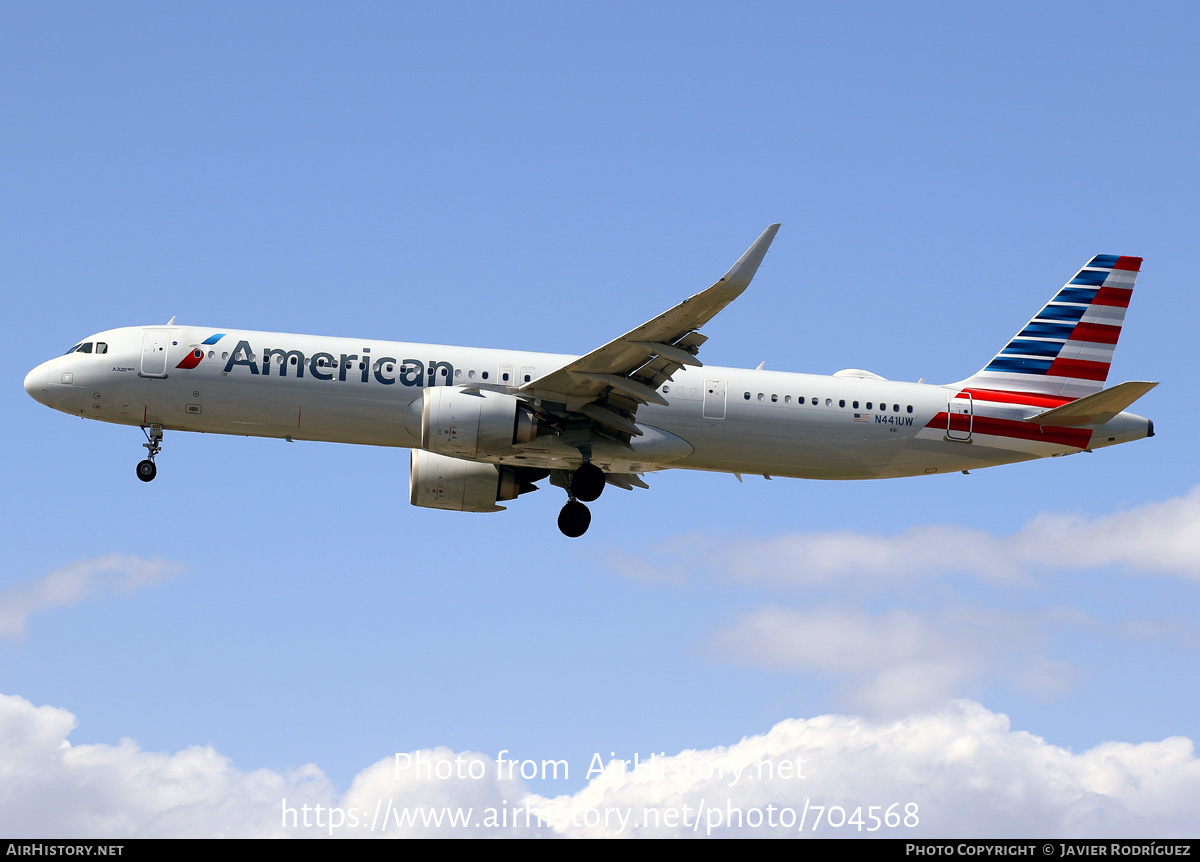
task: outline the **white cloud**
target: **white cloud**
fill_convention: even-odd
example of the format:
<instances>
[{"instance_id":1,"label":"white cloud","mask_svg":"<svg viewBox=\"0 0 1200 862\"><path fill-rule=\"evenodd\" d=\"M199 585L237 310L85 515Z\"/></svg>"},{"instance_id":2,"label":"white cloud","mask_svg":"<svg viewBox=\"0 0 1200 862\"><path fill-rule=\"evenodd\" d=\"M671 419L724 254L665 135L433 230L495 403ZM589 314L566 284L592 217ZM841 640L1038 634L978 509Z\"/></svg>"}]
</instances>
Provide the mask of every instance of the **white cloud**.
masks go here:
<instances>
[{"instance_id":1,"label":"white cloud","mask_svg":"<svg viewBox=\"0 0 1200 862\"><path fill-rule=\"evenodd\" d=\"M13 836L115 838L173 836L432 836L517 837L535 835L590 836L795 835L807 803L806 836L859 836L890 808L917 826L883 827L873 834L890 837L1057 837L1186 836L1194 834L1194 812L1200 803L1200 765L1187 738L1135 744L1111 742L1077 755L1010 727L1007 718L970 702L958 701L937 711L886 723L839 715L781 722L766 733L722 747L655 758L636 772L613 763L578 792L551 798L530 793L519 779L500 778L491 756L442 748L409 753L399 778L391 756L365 768L340 798L315 765L284 774L268 770L242 772L209 746L168 754L144 752L130 739L115 745L69 745L76 718L62 709L34 706L20 697L0 696L0 832ZM854 819L861 808L863 832L852 824L831 828L826 817ZM369 829L372 815L391 811L388 829ZM447 812L469 813L471 826L450 825ZM417 825L396 827L396 811L410 812ZM544 813L547 824L525 823L525 809ZM812 832L816 806L825 806L820 826ZM586 772L587 764L571 764L575 778ZM331 809L342 826L330 830ZM311 828L298 826L307 812Z\"/></svg>"},{"instance_id":2,"label":"white cloud","mask_svg":"<svg viewBox=\"0 0 1200 862\"><path fill-rule=\"evenodd\" d=\"M663 565L615 555L612 559L613 566L643 580L655 576L677 581L683 571L703 569L749 582L783 586L814 586L857 581L908 583L942 573L965 573L990 582L1009 583L1026 582L1037 573L1049 570L1082 570L1116 566L1139 572L1155 572L1200 580L1200 490L1198 486L1185 495L1098 517L1043 514L1032 519L1019 532L1004 536L953 525L928 525L911 528L891 537L847 531L829 533L795 534L715 546L698 539L688 545L694 548L686 566L679 562L679 548L659 554Z\"/></svg>"},{"instance_id":3,"label":"white cloud","mask_svg":"<svg viewBox=\"0 0 1200 862\"><path fill-rule=\"evenodd\" d=\"M157 559L144 560L137 557L113 554L108 556L75 562L54 571L35 581L15 584L0 593L0 639L17 640L24 636L29 617L35 612L67 605L108 593L128 592L158 583L177 574L183 569L179 564Z\"/></svg>"},{"instance_id":4,"label":"white cloud","mask_svg":"<svg viewBox=\"0 0 1200 862\"><path fill-rule=\"evenodd\" d=\"M998 675L1022 689L1045 694L1059 689L1071 679L1072 669L1043 655L1045 638L1038 631L1044 621L1058 627L1077 622L1082 615L1058 613L1031 616L1009 615L960 609L925 615L897 608L874 616L858 608L832 606L799 610L767 606L748 613L712 636L711 644L723 657L738 663L774 669L807 670L841 678L853 706L872 714L896 714L933 707L953 696L960 696L978 689L985 679Z\"/></svg>"},{"instance_id":5,"label":"white cloud","mask_svg":"<svg viewBox=\"0 0 1200 862\"><path fill-rule=\"evenodd\" d=\"M711 824L718 835L794 835L806 802L811 830L816 806L838 806L835 823L861 809L862 816L883 815L894 802L902 823L906 804L914 803L918 826L879 829L875 834L890 837L1191 835L1194 831L1193 806L1200 801L1200 769L1190 740L1179 738L1138 745L1108 743L1077 756L1030 734L1012 731L1006 718L973 703L960 701L937 712L883 724L839 715L781 722L768 732L725 748L684 752L659 764L660 772L677 777L653 781L611 771L577 794L552 800L559 807L589 805L629 809L646 824L645 809L668 806L701 814L697 832L682 824L671 828L642 825L632 834L663 837L704 834ZM754 827L752 809L766 817L768 805L775 805L778 821L785 808L797 812L797 826ZM825 822L812 834L818 837L859 836L857 826L831 827ZM777 773L782 764L795 764L801 759L804 779ZM562 829L566 834L605 834L604 829ZM720 775L698 775L705 764L720 768Z\"/></svg>"},{"instance_id":6,"label":"white cloud","mask_svg":"<svg viewBox=\"0 0 1200 862\"><path fill-rule=\"evenodd\" d=\"M439 814L441 806L470 806L482 820L485 808L506 809L527 794L520 781L498 780L491 759L472 753L458 755L445 748L411 754L431 769L418 775L414 768L397 779L393 757L364 768L341 799L319 768L310 764L285 774L269 770L242 772L211 747L194 746L173 754L145 752L130 738L115 744L71 745L67 738L78 722L68 711L48 706L36 707L20 697L0 695L0 835L37 837L173 837L392 836L460 835L462 827L423 822L422 817ZM456 760L486 766L486 779L437 780L438 769L456 765ZM417 821L399 828L393 813L385 827L381 816L373 833L369 828L378 802L391 799L391 810L411 810ZM498 833L511 838L531 834L523 826Z\"/></svg>"},{"instance_id":7,"label":"white cloud","mask_svg":"<svg viewBox=\"0 0 1200 862\"><path fill-rule=\"evenodd\" d=\"M316 768L307 767L288 777L267 771L241 773L210 747L192 747L171 755L142 751L133 740L125 739L116 745L70 745L67 740L77 721L68 711L47 706L36 707L20 697L0 695L0 831L11 836L66 837L266 836L278 832L279 800L286 795L316 800L330 796L328 783Z\"/></svg>"}]
</instances>

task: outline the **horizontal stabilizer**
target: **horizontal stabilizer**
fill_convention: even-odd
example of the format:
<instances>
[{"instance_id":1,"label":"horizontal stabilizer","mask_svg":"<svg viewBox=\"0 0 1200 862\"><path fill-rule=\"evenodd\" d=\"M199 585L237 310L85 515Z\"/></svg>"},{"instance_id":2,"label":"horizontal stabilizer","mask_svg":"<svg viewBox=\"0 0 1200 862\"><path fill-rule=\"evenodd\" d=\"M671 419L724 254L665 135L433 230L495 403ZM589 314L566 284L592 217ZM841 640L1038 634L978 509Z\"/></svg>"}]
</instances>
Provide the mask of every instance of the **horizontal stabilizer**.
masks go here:
<instances>
[{"instance_id":1,"label":"horizontal stabilizer","mask_svg":"<svg viewBox=\"0 0 1200 862\"><path fill-rule=\"evenodd\" d=\"M1132 381L1125 382L1026 419L1026 422L1043 426L1067 427L1099 426L1111 420L1156 386L1158 382Z\"/></svg>"}]
</instances>

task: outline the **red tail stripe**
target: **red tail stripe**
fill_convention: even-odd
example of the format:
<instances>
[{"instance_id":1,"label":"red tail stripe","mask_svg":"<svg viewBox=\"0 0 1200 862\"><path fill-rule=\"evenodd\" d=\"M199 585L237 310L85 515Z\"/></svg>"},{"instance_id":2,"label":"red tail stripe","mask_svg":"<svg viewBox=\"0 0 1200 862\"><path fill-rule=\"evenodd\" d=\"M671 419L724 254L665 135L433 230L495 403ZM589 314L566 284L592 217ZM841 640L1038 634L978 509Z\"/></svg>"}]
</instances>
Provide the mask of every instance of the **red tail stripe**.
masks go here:
<instances>
[{"instance_id":1,"label":"red tail stripe","mask_svg":"<svg viewBox=\"0 0 1200 862\"><path fill-rule=\"evenodd\" d=\"M957 397L963 397L963 393L970 394L975 400L1006 403L1013 403L1022 405L1053 408L1070 402L1076 399L1027 392L966 388Z\"/></svg>"},{"instance_id":2,"label":"red tail stripe","mask_svg":"<svg viewBox=\"0 0 1200 862\"><path fill-rule=\"evenodd\" d=\"M1093 298L1091 304L1094 305L1104 305L1127 308L1129 305L1132 289L1112 287L1100 287Z\"/></svg>"},{"instance_id":3,"label":"red tail stripe","mask_svg":"<svg viewBox=\"0 0 1200 862\"><path fill-rule=\"evenodd\" d=\"M1105 363L1083 360L1064 359L1060 357L1055 359L1045 374L1050 377L1065 377L1105 382L1109 371L1109 363Z\"/></svg>"},{"instance_id":4,"label":"red tail stripe","mask_svg":"<svg viewBox=\"0 0 1200 862\"><path fill-rule=\"evenodd\" d=\"M1138 272L1143 259L1139 257L1134 257L1120 256L1113 268Z\"/></svg>"},{"instance_id":5,"label":"red tail stripe","mask_svg":"<svg viewBox=\"0 0 1200 862\"><path fill-rule=\"evenodd\" d=\"M1108 344L1117 344L1122 327L1113 325L1089 323L1078 323L1070 336L1069 340Z\"/></svg>"},{"instance_id":6,"label":"red tail stripe","mask_svg":"<svg viewBox=\"0 0 1200 862\"><path fill-rule=\"evenodd\" d=\"M972 435L982 435L1023 439L1084 449L1088 447L1093 431L1086 428L1070 428L1043 426L1021 421L1000 419L975 415L971 424ZM944 431L950 418L946 412L940 412L927 424L927 428ZM953 419L953 430L964 435L968 428L967 417L955 415Z\"/></svg>"}]
</instances>

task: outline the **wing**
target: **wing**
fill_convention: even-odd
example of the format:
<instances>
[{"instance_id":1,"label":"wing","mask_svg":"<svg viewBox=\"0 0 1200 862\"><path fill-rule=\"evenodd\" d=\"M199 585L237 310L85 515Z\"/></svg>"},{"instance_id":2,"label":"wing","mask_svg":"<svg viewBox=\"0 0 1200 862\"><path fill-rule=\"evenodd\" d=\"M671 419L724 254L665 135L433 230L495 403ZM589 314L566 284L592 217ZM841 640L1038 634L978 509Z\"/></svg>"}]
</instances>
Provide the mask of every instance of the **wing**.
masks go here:
<instances>
[{"instance_id":1,"label":"wing","mask_svg":"<svg viewBox=\"0 0 1200 862\"><path fill-rule=\"evenodd\" d=\"M748 287L780 226L775 224L769 226L724 276L712 286L613 341L521 387L519 391L536 399L545 409L585 420L599 435L628 444L630 437L642 435L634 421L637 408L644 403L668 404L656 388L682 366L702 366L695 356L706 338L697 331Z\"/></svg>"}]
</instances>

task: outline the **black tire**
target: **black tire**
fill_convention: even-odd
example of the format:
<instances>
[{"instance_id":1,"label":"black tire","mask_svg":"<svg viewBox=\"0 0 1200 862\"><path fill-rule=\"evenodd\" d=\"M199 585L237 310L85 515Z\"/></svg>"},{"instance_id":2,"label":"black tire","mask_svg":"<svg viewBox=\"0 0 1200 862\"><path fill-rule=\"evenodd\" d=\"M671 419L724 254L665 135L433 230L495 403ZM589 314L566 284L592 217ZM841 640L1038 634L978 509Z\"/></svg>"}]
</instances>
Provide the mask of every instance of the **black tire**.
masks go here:
<instances>
[{"instance_id":1,"label":"black tire","mask_svg":"<svg viewBox=\"0 0 1200 862\"><path fill-rule=\"evenodd\" d=\"M574 501L569 501L564 505L558 517L558 525L561 532L567 537L574 538L582 536L587 530L590 525L591 517L590 511L587 506L582 503Z\"/></svg>"},{"instance_id":2,"label":"black tire","mask_svg":"<svg viewBox=\"0 0 1200 862\"><path fill-rule=\"evenodd\" d=\"M585 502L591 502L599 498L605 486L604 472L598 467L590 463L586 463L574 472L571 481L571 494L579 500Z\"/></svg>"},{"instance_id":3,"label":"black tire","mask_svg":"<svg viewBox=\"0 0 1200 862\"><path fill-rule=\"evenodd\" d=\"M139 462L136 468L137 478L144 482L150 482L156 477L157 469L153 461L147 459Z\"/></svg>"}]
</instances>

